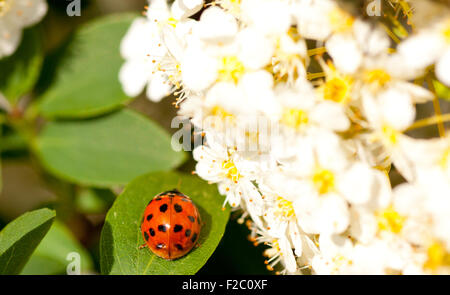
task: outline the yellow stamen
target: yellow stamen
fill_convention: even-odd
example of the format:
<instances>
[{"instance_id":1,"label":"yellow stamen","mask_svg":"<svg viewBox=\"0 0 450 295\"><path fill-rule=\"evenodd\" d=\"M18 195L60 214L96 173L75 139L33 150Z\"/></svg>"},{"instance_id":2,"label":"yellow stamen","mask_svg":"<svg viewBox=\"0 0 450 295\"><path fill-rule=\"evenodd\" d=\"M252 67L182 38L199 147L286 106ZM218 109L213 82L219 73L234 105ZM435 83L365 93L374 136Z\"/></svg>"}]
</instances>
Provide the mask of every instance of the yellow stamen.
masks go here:
<instances>
[{"instance_id":1,"label":"yellow stamen","mask_svg":"<svg viewBox=\"0 0 450 295\"><path fill-rule=\"evenodd\" d=\"M225 171L226 169L226 173L225 175L234 182L237 182L241 176L240 175L236 166L232 160L225 160L224 162L223 160L222 167Z\"/></svg>"},{"instance_id":2,"label":"yellow stamen","mask_svg":"<svg viewBox=\"0 0 450 295\"><path fill-rule=\"evenodd\" d=\"M434 271L443 266L450 266L450 254L445 248L442 243L438 242L434 242L428 247L427 252L427 260L424 265L424 268Z\"/></svg>"},{"instance_id":3,"label":"yellow stamen","mask_svg":"<svg viewBox=\"0 0 450 295\"><path fill-rule=\"evenodd\" d=\"M353 261L344 256L339 254L332 258L332 261L334 265L333 270L334 272L338 272L345 264L350 265L354 264L353 263Z\"/></svg>"},{"instance_id":4,"label":"yellow stamen","mask_svg":"<svg viewBox=\"0 0 450 295\"><path fill-rule=\"evenodd\" d=\"M391 76L385 71L381 69L375 69L373 70L365 71L363 79L365 83L373 84L379 87L383 87L385 85L391 80Z\"/></svg>"},{"instance_id":5,"label":"yellow stamen","mask_svg":"<svg viewBox=\"0 0 450 295\"><path fill-rule=\"evenodd\" d=\"M314 174L313 177L313 182L317 190L320 194L325 194L330 192L334 190L335 184L335 179L334 175L332 171L320 168L318 168Z\"/></svg>"},{"instance_id":6,"label":"yellow stamen","mask_svg":"<svg viewBox=\"0 0 450 295\"><path fill-rule=\"evenodd\" d=\"M219 106L216 106L211 109L211 114L212 116L216 116L222 119L224 119L228 117L233 117L233 115L225 110L225 109Z\"/></svg>"},{"instance_id":7,"label":"yellow stamen","mask_svg":"<svg viewBox=\"0 0 450 295\"><path fill-rule=\"evenodd\" d=\"M396 211L394 209L391 205L384 210L376 213L377 220L378 224L378 229L381 231L389 231L396 234L400 233L403 227L406 218L402 216Z\"/></svg>"},{"instance_id":8,"label":"yellow stamen","mask_svg":"<svg viewBox=\"0 0 450 295\"><path fill-rule=\"evenodd\" d=\"M345 103L349 101L350 97L350 86L348 82L343 79L339 77L333 77L333 78L327 81L324 86L324 99L334 101L340 103Z\"/></svg>"},{"instance_id":9,"label":"yellow stamen","mask_svg":"<svg viewBox=\"0 0 450 295\"><path fill-rule=\"evenodd\" d=\"M277 197L276 202L275 215L282 217L289 218L295 216L295 211L292 202L285 199L281 197Z\"/></svg>"},{"instance_id":10,"label":"yellow stamen","mask_svg":"<svg viewBox=\"0 0 450 295\"><path fill-rule=\"evenodd\" d=\"M354 18L349 14L348 13L341 9L337 8L338 9L333 9L329 15L329 21L335 32L345 32L351 30L352 27L354 23Z\"/></svg>"},{"instance_id":11,"label":"yellow stamen","mask_svg":"<svg viewBox=\"0 0 450 295\"><path fill-rule=\"evenodd\" d=\"M443 244L439 242L434 242L428 247L427 254L427 260L424 265L424 268L434 271L444 266L450 266L450 254L445 248Z\"/></svg>"},{"instance_id":12,"label":"yellow stamen","mask_svg":"<svg viewBox=\"0 0 450 295\"><path fill-rule=\"evenodd\" d=\"M445 150L443 154L443 155L440 160L439 163L443 170L447 170L449 168L450 162L450 147Z\"/></svg>"},{"instance_id":13,"label":"yellow stamen","mask_svg":"<svg viewBox=\"0 0 450 295\"><path fill-rule=\"evenodd\" d=\"M218 80L220 81L231 82L237 83L242 76L243 76L245 72L245 68L242 62L235 56L226 56L221 59L221 64L219 68L219 76Z\"/></svg>"},{"instance_id":14,"label":"yellow stamen","mask_svg":"<svg viewBox=\"0 0 450 295\"><path fill-rule=\"evenodd\" d=\"M286 125L293 128L298 129L307 124L309 120L308 118L308 114L303 110L299 109L288 109L283 112L281 122Z\"/></svg>"},{"instance_id":15,"label":"yellow stamen","mask_svg":"<svg viewBox=\"0 0 450 295\"><path fill-rule=\"evenodd\" d=\"M281 252L281 250L278 240L274 239L271 244L272 244L272 246L277 252Z\"/></svg>"},{"instance_id":16,"label":"yellow stamen","mask_svg":"<svg viewBox=\"0 0 450 295\"><path fill-rule=\"evenodd\" d=\"M449 19L444 27L443 34L445 40L449 45L450 43L450 21Z\"/></svg>"},{"instance_id":17,"label":"yellow stamen","mask_svg":"<svg viewBox=\"0 0 450 295\"><path fill-rule=\"evenodd\" d=\"M169 17L167 20L167 24L173 27L173 28L177 28L176 27L179 21L173 17Z\"/></svg>"},{"instance_id":18,"label":"yellow stamen","mask_svg":"<svg viewBox=\"0 0 450 295\"><path fill-rule=\"evenodd\" d=\"M1 17L7 13L10 9L11 5L10 0L0 0L0 17Z\"/></svg>"},{"instance_id":19,"label":"yellow stamen","mask_svg":"<svg viewBox=\"0 0 450 295\"><path fill-rule=\"evenodd\" d=\"M396 145L398 142L398 135L401 133L399 132L393 128L387 125L386 125L382 127L382 133L384 138L388 143L392 145Z\"/></svg>"}]
</instances>

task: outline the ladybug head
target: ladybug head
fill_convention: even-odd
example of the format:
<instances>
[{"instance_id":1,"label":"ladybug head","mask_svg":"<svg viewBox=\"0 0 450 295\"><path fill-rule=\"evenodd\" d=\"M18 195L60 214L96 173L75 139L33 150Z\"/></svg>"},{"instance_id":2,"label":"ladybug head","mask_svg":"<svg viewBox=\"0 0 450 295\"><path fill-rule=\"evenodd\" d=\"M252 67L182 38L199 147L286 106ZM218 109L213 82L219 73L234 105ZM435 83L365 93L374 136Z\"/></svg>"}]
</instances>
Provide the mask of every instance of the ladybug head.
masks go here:
<instances>
[{"instance_id":1,"label":"ladybug head","mask_svg":"<svg viewBox=\"0 0 450 295\"><path fill-rule=\"evenodd\" d=\"M164 195L168 195L171 194L184 196L186 196L177 189L175 187L174 189L160 193L158 196Z\"/></svg>"}]
</instances>

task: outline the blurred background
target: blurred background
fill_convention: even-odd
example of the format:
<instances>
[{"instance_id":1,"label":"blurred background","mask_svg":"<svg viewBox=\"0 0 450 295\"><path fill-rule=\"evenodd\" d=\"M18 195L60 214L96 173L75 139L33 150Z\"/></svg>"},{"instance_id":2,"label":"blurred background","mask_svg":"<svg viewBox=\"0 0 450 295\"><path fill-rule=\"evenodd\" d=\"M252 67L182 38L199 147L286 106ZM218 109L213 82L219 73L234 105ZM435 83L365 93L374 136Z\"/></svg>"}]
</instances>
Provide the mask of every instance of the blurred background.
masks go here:
<instances>
[{"instance_id":1,"label":"blurred background","mask_svg":"<svg viewBox=\"0 0 450 295\"><path fill-rule=\"evenodd\" d=\"M16 142L10 140L7 146L2 146L2 176L3 188L0 194L0 230L9 222L25 212L43 207L49 207L57 209L57 220L24 269L22 274L65 274L68 262L66 258L67 254L75 250L82 255L82 272L95 274L100 272L99 263L99 239L105 216L120 190L116 191L86 188L63 182L45 172L34 157L26 150L26 145L18 138ZM70 37L75 30L85 23L100 16L122 12L141 13L146 4L145 0L82 0L82 9L81 16L69 17L66 13L67 5L71 2L63 0L47 0L49 7L47 15L39 25L43 41L46 58L35 91L39 93L44 91L52 74L51 66L52 58ZM265 268L262 245L255 248L247 238L249 231L246 226L237 223L238 214L235 212L229 222L225 235L216 251L199 273L204 274L271 274ZM172 135L176 130L170 128L171 119L177 114L173 104L175 97L168 97L159 103L151 103L144 95L132 101L129 107L152 118ZM195 163L191 159L178 169L189 173L194 169ZM7 127L3 127L3 134L10 132Z\"/></svg>"}]
</instances>

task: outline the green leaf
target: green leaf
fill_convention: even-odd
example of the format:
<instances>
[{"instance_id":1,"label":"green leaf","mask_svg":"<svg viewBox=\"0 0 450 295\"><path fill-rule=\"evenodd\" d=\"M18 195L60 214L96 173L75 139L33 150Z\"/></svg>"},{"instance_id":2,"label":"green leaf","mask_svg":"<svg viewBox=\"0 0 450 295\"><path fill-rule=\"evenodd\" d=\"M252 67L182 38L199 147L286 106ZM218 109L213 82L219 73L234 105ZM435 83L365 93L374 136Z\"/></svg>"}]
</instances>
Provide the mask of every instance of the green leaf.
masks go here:
<instances>
[{"instance_id":1,"label":"green leaf","mask_svg":"<svg viewBox=\"0 0 450 295\"><path fill-rule=\"evenodd\" d=\"M125 109L105 116L89 120L77 121L51 122L47 124L37 140L35 147L44 166L56 176L78 184L97 187L108 187L126 184L138 176L151 171L169 170L184 161L185 153L172 151L170 136L155 123L143 116L133 111Z\"/></svg>"},{"instance_id":2,"label":"green leaf","mask_svg":"<svg viewBox=\"0 0 450 295\"><path fill-rule=\"evenodd\" d=\"M42 114L48 118L58 117L63 118L85 118L105 113L117 108L131 99L124 94L118 78L120 68L123 63L119 49L121 40L127 31L136 14L122 14L105 17L86 24L77 31L69 42L64 46L63 51L58 53L59 60L56 69L54 81L43 95L39 108Z\"/></svg>"},{"instance_id":3,"label":"green leaf","mask_svg":"<svg viewBox=\"0 0 450 295\"><path fill-rule=\"evenodd\" d=\"M19 274L36 248L49 230L55 217L55 212L46 208L26 213L16 219L7 225L0 233L0 274Z\"/></svg>"},{"instance_id":4,"label":"green leaf","mask_svg":"<svg viewBox=\"0 0 450 295\"><path fill-rule=\"evenodd\" d=\"M206 262L213 253L222 238L229 216L229 208L222 212L223 197L218 193L216 185L209 185L195 176L171 172L159 173L158 172L139 177L127 186L125 190L117 199L107 215L101 237L100 253L101 270L103 274L161 274L165 275L172 274L195 274ZM146 205L157 194L174 188L178 189L185 194L191 197L199 210L204 223L199 238L199 247L194 249L184 257L173 261L168 261L156 256L147 248L138 249L144 242L140 229L140 225Z\"/></svg>"},{"instance_id":5,"label":"green leaf","mask_svg":"<svg viewBox=\"0 0 450 295\"><path fill-rule=\"evenodd\" d=\"M103 189L82 188L77 194L75 201L75 205L78 211L85 214L101 214L106 212L110 208L116 197L111 190Z\"/></svg>"},{"instance_id":6,"label":"green leaf","mask_svg":"<svg viewBox=\"0 0 450 295\"><path fill-rule=\"evenodd\" d=\"M66 268L71 261L67 260L68 255L73 252L79 254L81 259L80 261L81 273L87 273L92 271L93 264L90 255L80 243L76 240L71 232L66 227L63 223L55 222L52 226L48 233L37 248L24 268L21 273L25 275L45 275L66 274Z\"/></svg>"},{"instance_id":7,"label":"green leaf","mask_svg":"<svg viewBox=\"0 0 450 295\"><path fill-rule=\"evenodd\" d=\"M437 96L442 99L449 100L450 102L450 88L448 87L436 80L433 80L433 83Z\"/></svg>"},{"instance_id":8,"label":"green leaf","mask_svg":"<svg viewBox=\"0 0 450 295\"><path fill-rule=\"evenodd\" d=\"M43 52L41 44L41 36L36 28L31 28L24 31L21 45L13 55L4 59L0 60L0 91L12 104L16 103L19 98L32 90L39 76L40 70L42 66L43 58Z\"/></svg>"}]
</instances>

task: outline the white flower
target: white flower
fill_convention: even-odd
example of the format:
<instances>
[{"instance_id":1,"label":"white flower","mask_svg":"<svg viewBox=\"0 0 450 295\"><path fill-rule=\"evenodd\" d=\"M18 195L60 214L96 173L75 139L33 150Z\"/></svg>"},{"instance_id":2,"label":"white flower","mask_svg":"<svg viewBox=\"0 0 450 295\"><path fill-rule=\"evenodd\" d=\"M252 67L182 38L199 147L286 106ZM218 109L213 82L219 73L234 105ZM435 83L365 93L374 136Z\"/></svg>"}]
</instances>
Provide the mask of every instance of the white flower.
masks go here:
<instances>
[{"instance_id":1,"label":"white flower","mask_svg":"<svg viewBox=\"0 0 450 295\"><path fill-rule=\"evenodd\" d=\"M186 18L199 10L198 4L180 1L175 1L172 6L172 13L166 0L154 0L150 2L147 14L147 18L137 18L132 24L122 41L121 46L121 54L126 60L119 73L119 78L121 82L125 93L129 96L134 97L140 94L147 85L147 97L151 100L157 102L172 92L177 88L180 88L179 81L180 72L179 63L177 59L181 59L183 47L183 43L179 36L189 33L194 21ZM173 10L176 12L175 17Z\"/></svg>"},{"instance_id":2,"label":"white flower","mask_svg":"<svg viewBox=\"0 0 450 295\"><path fill-rule=\"evenodd\" d=\"M411 139L402 133L414 122L416 111L410 96L403 92L396 89L388 89L381 93L376 98L369 94L363 95L363 110L369 123L370 128L373 129L372 141L381 141L387 151L393 163L403 176L408 180L414 179L414 173L411 160L404 154L408 146Z\"/></svg>"},{"instance_id":3,"label":"white flower","mask_svg":"<svg viewBox=\"0 0 450 295\"><path fill-rule=\"evenodd\" d=\"M279 102L281 111L273 119L292 129L305 132L309 128L313 127L318 128L327 129L331 131L345 131L350 127L350 123L344 111L339 104L332 101L318 101L315 96L312 86L305 80L299 79L295 87L287 87L287 85L281 84L275 89L277 98Z\"/></svg>"},{"instance_id":4,"label":"white flower","mask_svg":"<svg viewBox=\"0 0 450 295\"><path fill-rule=\"evenodd\" d=\"M396 244L391 241L379 239L374 240L369 244L365 245L353 242L352 239L336 236L320 236L319 240L320 254L315 256L312 263L313 269L316 274L367 275L374 275L401 274L407 262L411 260L412 250L407 244L403 243Z\"/></svg>"},{"instance_id":5,"label":"white flower","mask_svg":"<svg viewBox=\"0 0 450 295\"><path fill-rule=\"evenodd\" d=\"M39 22L47 12L47 2L44 0L36 0L32 1L28 0L2 0L0 3L0 58L13 54L19 45L22 35L23 28L33 25Z\"/></svg>"},{"instance_id":6,"label":"white flower","mask_svg":"<svg viewBox=\"0 0 450 295\"><path fill-rule=\"evenodd\" d=\"M291 8L287 3L279 0L242 0L241 9L241 18L248 24L267 35L278 35L287 32L292 23Z\"/></svg>"},{"instance_id":7,"label":"white flower","mask_svg":"<svg viewBox=\"0 0 450 295\"><path fill-rule=\"evenodd\" d=\"M290 188L298 193L298 199L294 205L296 214L300 225L305 232L310 233L328 233L342 232L347 228L349 219L348 212L347 203L339 194L337 190L338 181L337 178L338 174L346 169L349 164L348 159L341 146L338 138L326 132L319 132L316 135L307 137L302 140L298 146L298 153L296 161L286 169L295 175L296 178L291 178Z\"/></svg>"},{"instance_id":8,"label":"white flower","mask_svg":"<svg viewBox=\"0 0 450 295\"><path fill-rule=\"evenodd\" d=\"M412 168L415 174L419 177L418 181L424 184L430 184L436 182L450 182L450 135L445 137L425 140L421 139L416 139L407 141L404 151L405 156L413 163ZM430 185L430 189L433 189L433 185Z\"/></svg>"},{"instance_id":9,"label":"white flower","mask_svg":"<svg viewBox=\"0 0 450 295\"><path fill-rule=\"evenodd\" d=\"M354 19L350 14L340 8L335 1L327 0L301 0L293 7L299 33L305 38L322 41L328 38L332 33L343 33L351 30L353 25Z\"/></svg>"},{"instance_id":10,"label":"white flower","mask_svg":"<svg viewBox=\"0 0 450 295\"><path fill-rule=\"evenodd\" d=\"M167 49L161 45L162 40L159 37L159 28L144 18L138 18L132 24L128 32L121 43L121 54L127 60L120 70L119 77L125 93L132 97L139 95L148 83L147 94L150 99L154 101L158 101L171 92L171 85L163 78L164 74L160 72L156 72L158 66L162 59L167 53ZM143 36L150 36L150 38L146 38Z\"/></svg>"},{"instance_id":11,"label":"white flower","mask_svg":"<svg viewBox=\"0 0 450 295\"><path fill-rule=\"evenodd\" d=\"M262 199L260 194L253 183L256 168L253 162L248 161L237 152L224 146L218 139L208 135L206 136L208 146L203 145L195 148L193 152L194 158L198 162L196 166L196 173L201 177L213 183L217 183L220 193L226 196L225 203L229 203L232 207L236 207L242 205L246 207L256 223L262 214Z\"/></svg>"},{"instance_id":12,"label":"white flower","mask_svg":"<svg viewBox=\"0 0 450 295\"><path fill-rule=\"evenodd\" d=\"M267 224L267 232L272 236L280 238L281 237L285 237L295 251L295 255L298 257L302 257L304 253L304 249L308 252L306 248L310 248L311 240L303 231L299 226L299 222L295 213L295 206L298 195L291 185L292 183L287 176L280 171L276 171L258 181L258 187L263 195L266 206L263 217ZM303 257L304 261L308 259L308 257Z\"/></svg>"},{"instance_id":13,"label":"white flower","mask_svg":"<svg viewBox=\"0 0 450 295\"><path fill-rule=\"evenodd\" d=\"M442 19L431 26L423 29L399 45L398 50L401 56L410 63L412 67L419 69L423 69L436 62L436 75L442 82L450 87L450 18L447 17Z\"/></svg>"},{"instance_id":14,"label":"white flower","mask_svg":"<svg viewBox=\"0 0 450 295\"><path fill-rule=\"evenodd\" d=\"M351 31L335 34L326 41L326 46L327 50L333 59L335 65L340 71L346 74L355 73L362 63L365 58L375 58L382 53L386 54L390 44L390 41L382 29L378 28L372 29L369 24L357 19L353 25Z\"/></svg>"},{"instance_id":15,"label":"white flower","mask_svg":"<svg viewBox=\"0 0 450 295\"><path fill-rule=\"evenodd\" d=\"M416 105L432 100L436 96L421 86L421 81L435 63L434 72L443 83L447 84L450 36L447 18L432 18L430 27L421 27L397 47L388 37L400 36L401 28L384 23L382 27L352 15L340 3L330 0L218 0L206 3L202 0L176 0L170 8L165 0L154 0L147 12L147 19L136 20L122 44L122 53L127 60L120 75L126 92L138 94L147 85L147 96L156 100L177 89L179 114L188 117L206 141L193 152L197 174L211 184L216 183L227 204L243 212L239 220L251 229L250 240L255 244L263 243L270 248L265 251L267 268L281 274L450 274L450 136L437 139L415 139L404 134L416 125ZM407 181L392 189L388 173L392 163ZM404 0L399 7L412 20Z\"/></svg>"},{"instance_id":16,"label":"white flower","mask_svg":"<svg viewBox=\"0 0 450 295\"><path fill-rule=\"evenodd\" d=\"M188 44L181 65L181 70L184 87L195 92L205 91L215 82L231 82L238 83L241 78L247 73L260 70L270 63L274 49L274 45L261 33L250 27L244 29L236 33L236 21L233 16L216 7L211 7L206 10L199 21L193 29L194 39Z\"/></svg>"}]
</instances>

